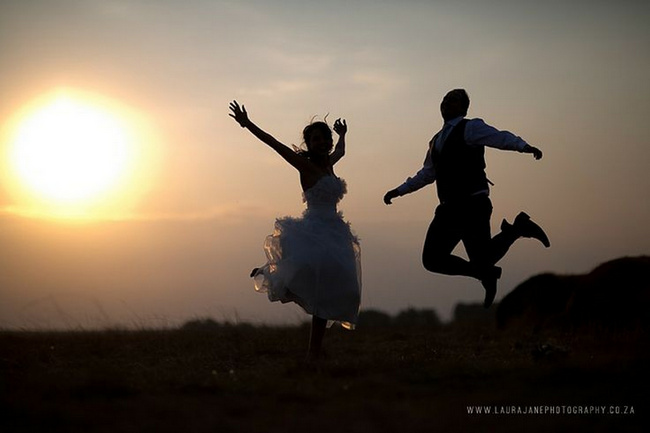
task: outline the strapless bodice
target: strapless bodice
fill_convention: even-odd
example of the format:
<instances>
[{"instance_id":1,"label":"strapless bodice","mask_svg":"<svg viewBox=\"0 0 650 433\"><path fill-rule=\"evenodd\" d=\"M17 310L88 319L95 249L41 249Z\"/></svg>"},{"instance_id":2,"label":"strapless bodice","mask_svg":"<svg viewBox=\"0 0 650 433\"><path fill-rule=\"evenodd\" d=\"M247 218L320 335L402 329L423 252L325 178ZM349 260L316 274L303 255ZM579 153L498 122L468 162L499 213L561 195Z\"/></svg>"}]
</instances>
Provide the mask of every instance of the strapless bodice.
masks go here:
<instances>
[{"instance_id":1,"label":"strapless bodice","mask_svg":"<svg viewBox=\"0 0 650 433\"><path fill-rule=\"evenodd\" d=\"M303 193L303 200L307 206L307 212L332 213L336 214L336 206L347 192L347 187L345 181L333 175L328 175L321 178L310 188Z\"/></svg>"}]
</instances>

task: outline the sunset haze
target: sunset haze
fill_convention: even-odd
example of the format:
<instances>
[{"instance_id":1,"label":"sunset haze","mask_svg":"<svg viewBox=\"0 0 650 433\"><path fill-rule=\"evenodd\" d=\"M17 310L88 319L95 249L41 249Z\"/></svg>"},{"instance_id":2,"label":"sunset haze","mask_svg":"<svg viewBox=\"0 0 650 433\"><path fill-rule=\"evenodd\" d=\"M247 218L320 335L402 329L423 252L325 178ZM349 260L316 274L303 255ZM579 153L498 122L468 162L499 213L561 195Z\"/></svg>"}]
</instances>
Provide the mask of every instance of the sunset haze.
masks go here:
<instances>
[{"instance_id":1,"label":"sunset haze","mask_svg":"<svg viewBox=\"0 0 650 433\"><path fill-rule=\"evenodd\" d=\"M244 104L254 122L287 145L301 145L301 129L313 119L347 119L347 154L335 169L350 191L339 206L361 240L363 271L362 308L382 310L392 314L409 307L435 309L446 321L458 302L482 302L484 292L477 280L431 274L421 266L421 247L437 201L434 185L385 205L382 196L421 168L429 140L441 128L440 101L449 89L466 88L471 100L468 117L481 118L494 127L513 132L545 153L539 162L527 154L486 149L487 175L492 182L493 232L523 209L545 228L553 245L547 250L534 240L519 240L504 260L497 301L525 279L542 272L585 273L605 261L622 256L650 255L650 121L650 51L650 4L642 2L428 1L94 1L71 0L33 1L3 0L0 6L0 328L69 328L172 326L197 317L252 323L298 323L308 318L296 305L271 304L254 290L249 271L265 262L262 245L277 216L299 216L304 208L297 172L228 117L228 103L234 99ZM19 128L61 93L113 119L128 137L127 158L97 195L89 194L74 212L63 212L51 195L40 199L21 178L11 157ZM107 134L98 129L86 136L90 147Z\"/></svg>"}]
</instances>

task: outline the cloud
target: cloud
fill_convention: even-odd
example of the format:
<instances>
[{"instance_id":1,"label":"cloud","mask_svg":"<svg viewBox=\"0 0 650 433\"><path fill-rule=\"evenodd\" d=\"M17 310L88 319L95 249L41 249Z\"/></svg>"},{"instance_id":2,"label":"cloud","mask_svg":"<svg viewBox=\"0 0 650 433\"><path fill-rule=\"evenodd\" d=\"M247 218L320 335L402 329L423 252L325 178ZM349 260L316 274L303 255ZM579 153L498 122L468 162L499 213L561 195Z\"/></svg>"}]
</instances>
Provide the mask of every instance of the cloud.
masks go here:
<instances>
[{"instance_id":1,"label":"cloud","mask_svg":"<svg viewBox=\"0 0 650 433\"><path fill-rule=\"evenodd\" d=\"M317 83L313 81L297 79L298 80L279 80L268 83L260 87L256 87L246 90L244 94L263 97L273 97L286 96L306 93L315 91L317 87Z\"/></svg>"},{"instance_id":2,"label":"cloud","mask_svg":"<svg viewBox=\"0 0 650 433\"><path fill-rule=\"evenodd\" d=\"M353 73L351 78L354 85L363 87L363 93L369 96L386 96L402 90L408 85L407 81L389 73L381 70L361 70Z\"/></svg>"}]
</instances>

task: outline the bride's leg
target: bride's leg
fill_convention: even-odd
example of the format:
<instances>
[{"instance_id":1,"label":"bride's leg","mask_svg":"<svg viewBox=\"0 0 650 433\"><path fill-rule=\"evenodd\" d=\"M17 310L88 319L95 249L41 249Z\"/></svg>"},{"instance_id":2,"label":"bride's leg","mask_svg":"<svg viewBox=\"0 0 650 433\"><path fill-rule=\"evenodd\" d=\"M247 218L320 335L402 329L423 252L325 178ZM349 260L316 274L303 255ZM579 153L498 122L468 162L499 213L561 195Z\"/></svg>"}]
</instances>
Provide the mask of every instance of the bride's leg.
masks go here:
<instances>
[{"instance_id":1,"label":"bride's leg","mask_svg":"<svg viewBox=\"0 0 650 433\"><path fill-rule=\"evenodd\" d=\"M312 319L311 331L307 359L310 360L315 360L319 358L323 340L324 336L326 330L327 320L318 317L314 315Z\"/></svg>"}]
</instances>

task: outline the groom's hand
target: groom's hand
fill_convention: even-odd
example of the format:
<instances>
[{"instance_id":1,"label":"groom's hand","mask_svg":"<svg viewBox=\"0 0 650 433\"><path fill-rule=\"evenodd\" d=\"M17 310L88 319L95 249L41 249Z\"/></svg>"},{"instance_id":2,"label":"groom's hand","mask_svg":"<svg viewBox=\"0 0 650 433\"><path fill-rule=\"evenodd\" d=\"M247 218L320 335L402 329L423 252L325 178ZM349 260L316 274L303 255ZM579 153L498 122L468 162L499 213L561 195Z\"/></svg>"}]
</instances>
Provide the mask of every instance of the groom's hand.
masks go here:
<instances>
[{"instance_id":1,"label":"groom's hand","mask_svg":"<svg viewBox=\"0 0 650 433\"><path fill-rule=\"evenodd\" d=\"M389 191L385 194L384 199L383 199L385 204L388 205L392 204L392 199L393 199L400 196L399 191L398 193L397 189L394 189Z\"/></svg>"},{"instance_id":2,"label":"groom's hand","mask_svg":"<svg viewBox=\"0 0 650 433\"><path fill-rule=\"evenodd\" d=\"M524 147L524 152L529 153L531 153L536 160L537 160L541 159L543 155L541 150L535 147L528 145L526 145L525 149Z\"/></svg>"}]
</instances>

